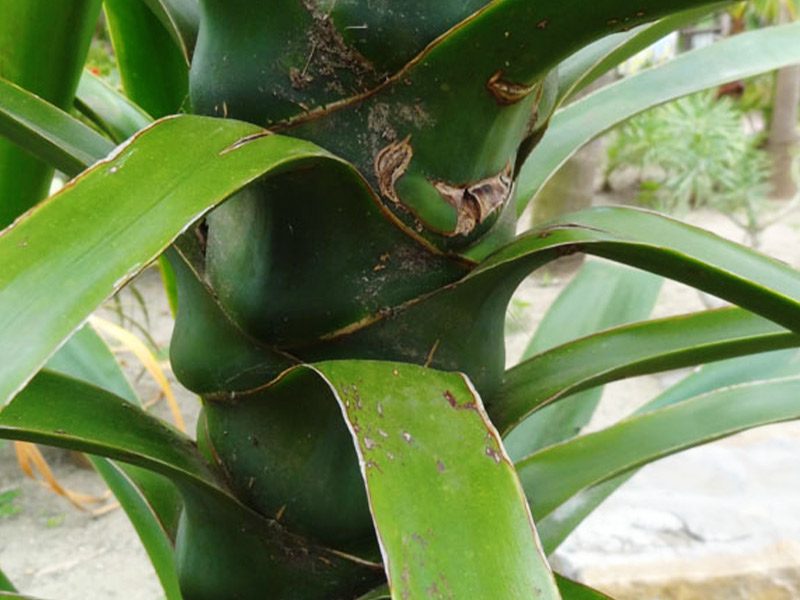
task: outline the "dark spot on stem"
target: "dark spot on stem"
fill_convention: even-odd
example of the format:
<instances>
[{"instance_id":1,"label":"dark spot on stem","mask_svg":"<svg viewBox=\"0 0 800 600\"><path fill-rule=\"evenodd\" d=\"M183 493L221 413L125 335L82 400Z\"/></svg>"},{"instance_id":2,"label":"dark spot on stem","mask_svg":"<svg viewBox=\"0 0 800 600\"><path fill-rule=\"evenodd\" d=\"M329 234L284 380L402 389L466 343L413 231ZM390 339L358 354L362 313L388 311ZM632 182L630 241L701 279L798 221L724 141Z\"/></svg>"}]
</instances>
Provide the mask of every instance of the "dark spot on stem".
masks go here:
<instances>
[{"instance_id":1,"label":"dark spot on stem","mask_svg":"<svg viewBox=\"0 0 800 600\"><path fill-rule=\"evenodd\" d=\"M511 82L503 79L503 71L499 70L493 74L487 82L486 86L498 104L503 105L512 105L522 100L532 93L537 87L537 85L527 85Z\"/></svg>"},{"instance_id":2,"label":"dark spot on stem","mask_svg":"<svg viewBox=\"0 0 800 600\"><path fill-rule=\"evenodd\" d=\"M452 237L458 235L467 235L473 231L477 225L481 224L492 214L501 208L509 198L512 190L512 178L511 167L509 163L501 173L469 185L461 186L455 186L442 181L432 182L435 188L446 202L455 208L457 212L457 222L455 230L448 235Z\"/></svg>"},{"instance_id":3,"label":"dark spot on stem","mask_svg":"<svg viewBox=\"0 0 800 600\"><path fill-rule=\"evenodd\" d=\"M410 144L410 135L400 141L392 143L380 150L375 158L374 165L375 172L381 193L395 203L401 203L395 189L395 185L406 171L413 156L413 150Z\"/></svg>"}]
</instances>

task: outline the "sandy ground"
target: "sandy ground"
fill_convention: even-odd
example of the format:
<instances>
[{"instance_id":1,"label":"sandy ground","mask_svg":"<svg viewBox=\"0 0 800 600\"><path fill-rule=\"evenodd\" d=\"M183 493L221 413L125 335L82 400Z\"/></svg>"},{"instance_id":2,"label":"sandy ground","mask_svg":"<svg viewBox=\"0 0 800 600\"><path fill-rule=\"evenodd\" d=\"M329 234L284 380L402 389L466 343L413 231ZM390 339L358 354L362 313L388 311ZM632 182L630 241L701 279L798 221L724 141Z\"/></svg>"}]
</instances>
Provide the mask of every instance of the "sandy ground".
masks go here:
<instances>
[{"instance_id":1,"label":"sandy ground","mask_svg":"<svg viewBox=\"0 0 800 600\"><path fill-rule=\"evenodd\" d=\"M673 457L644 470L612 498L567 541L557 555L558 564L569 573L613 590L616 584L670 564L698 565L701 561L721 560L729 570L746 569L743 557L800 537L800 479L796 467L800 458L800 430L797 424L786 424L751 432ZM0 444L0 565L20 589L31 595L61 600L156 600L163 597L151 566L120 509L100 516L78 511L37 483L24 478L17 467L11 444ZM681 375L676 373L635 379L609 386L592 427L597 428L612 422L647 400ZM526 308L516 317L524 329L509 337L508 362L515 362L540 318L566 281L533 277L524 283L517 295ZM151 333L159 345L167 347L172 322L155 271L148 271L134 285L147 300ZM800 268L800 216L796 213L767 230L762 250ZM64 455L55 452L47 453L62 484L79 491L101 493L103 485L92 472L79 467ZM656 317L702 309L700 298L694 290L669 282L664 287L655 313ZM701 211L686 219L738 240L742 234L720 215ZM121 354L143 398L152 398L157 390L130 356ZM142 322L144 318L133 294L121 295L125 313ZM191 417L197 410L197 400L176 384L183 411ZM685 596L649 595L654 600ZM153 409L165 414L163 402Z\"/></svg>"}]
</instances>

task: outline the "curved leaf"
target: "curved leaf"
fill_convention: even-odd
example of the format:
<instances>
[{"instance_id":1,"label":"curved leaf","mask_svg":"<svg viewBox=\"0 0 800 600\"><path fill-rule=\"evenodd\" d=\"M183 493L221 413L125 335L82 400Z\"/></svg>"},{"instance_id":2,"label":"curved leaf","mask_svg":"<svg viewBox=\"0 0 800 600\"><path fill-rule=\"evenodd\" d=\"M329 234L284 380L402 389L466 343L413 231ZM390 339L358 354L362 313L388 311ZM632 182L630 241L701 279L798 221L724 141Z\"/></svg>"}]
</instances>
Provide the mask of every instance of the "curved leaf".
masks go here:
<instances>
[{"instance_id":1,"label":"curved leaf","mask_svg":"<svg viewBox=\"0 0 800 600\"><path fill-rule=\"evenodd\" d=\"M800 329L800 273L780 262L703 230L645 210L617 207L600 207L564 216L557 221L524 235L492 255L464 279L461 286L469 282L475 287L483 287L499 280L514 286L531 271L556 257L577 252L583 252L633 266L683 282L736 303L791 329Z\"/></svg>"},{"instance_id":2,"label":"curved leaf","mask_svg":"<svg viewBox=\"0 0 800 600\"><path fill-rule=\"evenodd\" d=\"M2 8L3 17L0 21L0 77L34 93L64 110L71 104L101 5L100 0L65 0L55 4L47 0L4 0ZM0 139L0 230L46 195L53 175L52 168L23 152L8 140Z\"/></svg>"},{"instance_id":3,"label":"curved leaf","mask_svg":"<svg viewBox=\"0 0 800 600\"><path fill-rule=\"evenodd\" d=\"M636 414L642 414L657 408L678 403L686 399L724 387L748 382L800 375L800 353L795 350L783 350L728 360L704 366L645 405ZM571 500L537 523L545 550L548 554L552 553L581 522L616 490L633 476L637 471L633 470L580 492Z\"/></svg>"},{"instance_id":4,"label":"curved leaf","mask_svg":"<svg viewBox=\"0 0 800 600\"><path fill-rule=\"evenodd\" d=\"M152 11L178 46L186 63L190 64L198 33L200 16L197 0L142 0Z\"/></svg>"},{"instance_id":5,"label":"curved leaf","mask_svg":"<svg viewBox=\"0 0 800 600\"><path fill-rule=\"evenodd\" d=\"M137 137L23 218L0 234L0 262L7 266L0 276L0 363L4 364L4 376L0 384L0 399L5 402L22 387L68 335L87 317L91 310L154 260L181 231L235 191L265 174L276 174L317 164L329 170L337 170L363 189L360 178L349 167L310 143L264 133L260 128L238 122L188 116L167 119L141 132ZM79 271L82 277L64 279L67 273ZM54 297L45 291L56 286L60 293ZM113 207L102 203L108 196L115 199ZM26 345L18 346L17 339L27 339ZM123 228L127 234L122 239L117 235Z\"/></svg>"},{"instance_id":6,"label":"curved leaf","mask_svg":"<svg viewBox=\"0 0 800 600\"><path fill-rule=\"evenodd\" d=\"M492 403L494 420L501 431L507 431L532 411L582 390L621 379L749 354L800 346L800 336L768 320L738 308L724 308L715 310L639 323L616 328L572 341L538 355L508 371L503 385Z\"/></svg>"},{"instance_id":7,"label":"curved leaf","mask_svg":"<svg viewBox=\"0 0 800 600\"><path fill-rule=\"evenodd\" d=\"M576 151L590 140L619 123L651 107L707 88L800 62L800 22L743 33L704 48L684 54L665 64L642 72L600 90L568 106L555 114L545 135L527 159L520 172L516 194L517 214L521 214L529 201L556 170Z\"/></svg>"},{"instance_id":8,"label":"curved leaf","mask_svg":"<svg viewBox=\"0 0 800 600\"><path fill-rule=\"evenodd\" d=\"M193 442L161 421L112 394L70 378L43 371L0 412L0 437L42 443L97 454L138 465L170 478L179 487L185 503L176 542L176 557L182 592L189 598L219 598L228 595L220 592L224 588L234 597L249 597L273 589L278 596L291 589L310 589L320 597L325 589L341 590L343 586L360 591L376 581L376 566L354 557L320 547L286 530L277 521L260 516L233 497L221 479L202 459ZM227 552L214 555L210 564L207 548L216 544L227 545Z\"/></svg>"},{"instance_id":9,"label":"curved leaf","mask_svg":"<svg viewBox=\"0 0 800 600\"><path fill-rule=\"evenodd\" d=\"M188 96L189 66L185 56L170 36L171 29L165 29L153 11L141 0L104 0L104 7L111 39L123 86L127 96L151 115L158 118L178 112Z\"/></svg>"},{"instance_id":10,"label":"curved leaf","mask_svg":"<svg viewBox=\"0 0 800 600\"><path fill-rule=\"evenodd\" d=\"M575 94L609 71L637 53L645 49L668 34L693 23L705 16L731 3L731 0L728 0L711 5L706 5L669 16L653 23L645 24L627 31L607 36L583 48L559 64L559 104L569 100Z\"/></svg>"},{"instance_id":11,"label":"curved leaf","mask_svg":"<svg viewBox=\"0 0 800 600\"><path fill-rule=\"evenodd\" d=\"M144 547L162 585L166 600L181 600L182 596L179 588L173 548L168 531L162 527L161 518L150 500L140 489L138 484L123 467L109 460L92 457L90 461L109 487L135 529Z\"/></svg>"},{"instance_id":12,"label":"curved leaf","mask_svg":"<svg viewBox=\"0 0 800 600\"><path fill-rule=\"evenodd\" d=\"M580 491L665 456L757 426L800 418L800 406L796 400L800 391L800 376L730 387L686 400L680 403L632 417L601 431L588 434L542 450L518 462L517 469L526 492L533 502L533 512L537 519L543 518Z\"/></svg>"},{"instance_id":13,"label":"curved leaf","mask_svg":"<svg viewBox=\"0 0 800 600\"><path fill-rule=\"evenodd\" d=\"M435 593L460 598L559 598L551 571L539 547L536 533L512 466L475 390L463 374L440 372L413 365L362 361L335 361L312 365L335 392L356 447L393 597L426 597Z\"/></svg>"},{"instance_id":14,"label":"curved leaf","mask_svg":"<svg viewBox=\"0 0 800 600\"><path fill-rule=\"evenodd\" d=\"M538 135L535 115L550 114L556 79L547 75L567 56L598 37L694 6L710 3L705 0L642 0L634 7L625 0L598 0L587 7L585 0L563 0L557 4L524 0L500 0L488 3L434 40L416 57L374 89L337 102L303 102L299 105L313 107L307 112L291 106L297 116L284 125L297 136L310 139L352 162L383 193L384 205L409 227L441 250L466 252L491 229L491 241L500 244L513 237L512 215L510 179L523 148ZM463 200L471 189L488 189L484 203L492 207L475 217ZM404 156L403 168L391 174L378 172L392 166L381 158ZM235 85L226 95L218 93L213 104L220 105L227 98L241 98ZM256 122L268 122L269 115L260 114L262 104L255 104L249 113L258 115ZM458 160L452 160L453 149L458 147Z\"/></svg>"},{"instance_id":15,"label":"curved leaf","mask_svg":"<svg viewBox=\"0 0 800 600\"><path fill-rule=\"evenodd\" d=\"M0 135L5 136L25 150L65 173L74 175L112 151L115 145L92 129L46 101L0 77Z\"/></svg>"},{"instance_id":16,"label":"curved leaf","mask_svg":"<svg viewBox=\"0 0 800 600\"><path fill-rule=\"evenodd\" d=\"M597 255L682 281L738 303L786 326L797 325L800 320L800 274L783 264L704 231L650 212L627 208L598 208L564 217L563 221L526 234L491 256L459 281L385 311L379 312L349 328L330 336L315 348L304 348L304 360L324 360L332 357L385 359L387 346L394 351L393 359L422 364L429 362L441 370L459 370L466 373L485 397L490 417L494 414L494 397L502 381L503 346L502 327L507 305L520 282L532 271L565 254L581 252Z\"/></svg>"},{"instance_id":17,"label":"curved leaf","mask_svg":"<svg viewBox=\"0 0 800 600\"><path fill-rule=\"evenodd\" d=\"M84 69L78 88L75 101L75 105L78 110L109 135L115 142L120 143L151 123L153 119L138 106L89 71ZM105 154L95 155L95 160L102 158Z\"/></svg>"},{"instance_id":18,"label":"curved leaf","mask_svg":"<svg viewBox=\"0 0 800 600\"><path fill-rule=\"evenodd\" d=\"M523 356L525 359L559 345L606 328L647 318L655 305L663 280L651 274L604 261L587 261L545 314ZM559 403L542 409L529 417L504 436L504 443L513 459L524 457L539 449L572 437L589 421L601 397L602 387L586 391L569 403ZM507 388L501 387L493 401L495 411L509 401L502 395ZM534 372L529 380L539 382L551 372ZM561 373L565 368L559 363L554 371ZM595 356L591 356L588 364L596 364ZM506 373L506 380L515 370Z\"/></svg>"},{"instance_id":19,"label":"curved leaf","mask_svg":"<svg viewBox=\"0 0 800 600\"><path fill-rule=\"evenodd\" d=\"M0 438L12 439L60 446L121 460L147 468L176 480L204 487L225 495L225 487L200 456L191 440L130 403L105 391L74 379L48 371L42 371L0 413ZM69 410L63 410L65 398L69 398Z\"/></svg>"},{"instance_id":20,"label":"curved leaf","mask_svg":"<svg viewBox=\"0 0 800 600\"><path fill-rule=\"evenodd\" d=\"M89 460L104 480L131 521L153 565L168 600L181 600L171 543L177 526L177 518L182 502L176 488L167 480L153 473L127 465L118 465L107 459L89 455ZM137 406L141 403L121 370L114 356L102 340L87 324L77 332L48 362L46 368L101 388Z\"/></svg>"}]
</instances>

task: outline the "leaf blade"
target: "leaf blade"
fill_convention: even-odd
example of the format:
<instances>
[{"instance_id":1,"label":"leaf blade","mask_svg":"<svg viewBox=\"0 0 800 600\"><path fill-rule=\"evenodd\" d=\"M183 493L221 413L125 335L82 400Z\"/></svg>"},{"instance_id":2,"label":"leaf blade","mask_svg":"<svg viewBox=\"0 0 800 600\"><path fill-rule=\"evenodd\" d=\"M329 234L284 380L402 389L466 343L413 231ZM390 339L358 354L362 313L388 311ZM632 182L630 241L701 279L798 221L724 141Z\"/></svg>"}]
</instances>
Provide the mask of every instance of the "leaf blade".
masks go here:
<instances>
[{"instance_id":1,"label":"leaf blade","mask_svg":"<svg viewBox=\"0 0 800 600\"><path fill-rule=\"evenodd\" d=\"M51 104L5 79L0 79L0 133L21 147L58 169L70 175L76 174L113 150L114 145L98 133Z\"/></svg>"},{"instance_id":2,"label":"leaf blade","mask_svg":"<svg viewBox=\"0 0 800 600\"><path fill-rule=\"evenodd\" d=\"M550 307L523 355L525 359L576 338L610 327L646 318L652 310L662 285L662 279L648 273L601 261L586 261L578 273ZM589 420L600 400L603 388L594 388L585 392L571 402L552 405L526 418L503 438L511 458L521 458L541 448L574 436ZM542 375L528 378L539 383ZM565 369L560 365L554 372L561 374ZM505 389L501 387L497 394L502 399ZM493 404L497 407L500 401L493 397ZM517 372L512 368L510 376Z\"/></svg>"},{"instance_id":3,"label":"leaf blade","mask_svg":"<svg viewBox=\"0 0 800 600\"><path fill-rule=\"evenodd\" d=\"M537 518L545 517L578 492L665 456L757 426L800 418L800 408L795 401L800 388L800 376L735 386L689 399L667 407L629 418L611 427L542 450L517 463L517 468L526 491L533 500L533 511Z\"/></svg>"},{"instance_id":4,"label":"leaf blade","mask_svg":"<svg viewBox=\"0 0 800 600\"><path fill-rule=\"evenodd\" d=\"M687 53L659 67L653 68L609 86L574 103L555 114L544 137L527 159L520 173L517 194L517 213L521 214L528 202L564 161L588 141L626 119L653 106L717 85L779 68L800 61L799 22L741 34L699 50Z\"/></svg>"},{"instance_id":5,"label":"leaf blade","mask_svg":"<svg viewBox=\"0 0 800 600\"><path fill-rule=\"evenodd\" d=\"M438 590L456 597L523 597L560 598L553 577L539 548L533 524L529 519L526 505L520 503L515 473L493 428L482 409L480 398L463 375L439 372L412 365L361 361L336 361L313 365L335 393L356 445L383 554L393 598L425 596ZM481 560L470 561L472 568L466 573L463 568L463 552L474 553L479 547Z\"/></svg>"},{"instance_id":6,"label":"leaf blade","mask_svg":"<svg viewBox=\"0 0 800 600\"><path fill-rule=\"evenodd\" d=\"M715 4L707 5L665 17L658 21L635 28L629 31L610 35L582 49L559 64L559 104L569 100L573 96L605 73L670 33L690 24L730 3L729 0Z\"/></svg>"},{"instance_id":7,"label":"leaf blade","mask_svg":"<svg viewBox=\"0 0 800 600\"><path fill-rule=\"evenodd\" d=\"M120 143L151 123L153 119L142 109L89 71L85 70L81 77L76 95L75 104L76 108L107 133L116 143ZM105 154L95 156L95 160L102 158Z\"/></svg>"},{"instance_id":8,"label":"leaf blade","mask_svg":"<svg viewBox=\"0 0 800 600\"><path fill-rule=\"evenodd\" d=\"M717 363L706 365L677 384L666 390L639 410L637 414L646 412L660 407L672 405L689 398L721 388L742 383L797 375L800 371L800 356L796 350L782 350L732 359ZM633 476L638 471L632 471L606 481L581 492L571 501L558 508L555 512L538 522L543 544L547 553L552 553L581 522L616 490Z\"/></svg>"},{"instance_id":9,"label":"leaf blade","mask_svg":"<svg viewBox=\"0 0 800 600\"><path fill-rule=\"evenodd\" d=\"M540 354L510 370L494 404L502 431L520 419L515 416L569 396L578 391L621 379L749 354L799 346L800 337L776 324L738 308L724 308L716 310L638 323L609 330L572 341ZM517 404L516 410L510 404Z\"/></svg>"},{"instance_id":10,"label":"leaf blade","mask_svg":"<svg viewBox=\"0 0 800 600\"><path fill-rule=\"evenodd\" d=\"M190 116L169 118L141 132L114 155L80 176L77 181L43 203L0 235L0 258L9 266L0 277L0 327L3 331L0 354L8 372L0 384L0 397L5 401L20 389L56 348L87 317L90 311L162 252L182 230L237 190L263 175L318 164L326 168L343 170L355 185L364 187L359 177L350 168L311 143L263 133L258 127L238 122ZM72 233L70 239L59 239L58 253L54 252L52 229L58 223ZM127 227L128 247L108 246L103 240L117 239L117 227ZM48 298L42 287L47 279L61 287L58 299ZM113 210L104 207L105 215L97 214L98 203L108 196L117 198ZM84 280L64 279L63 274L78 270ZM24 338L30 342L20 349L12 340ZM55 310L54 300L65 310Z\"/></svg>"}]
</instances>

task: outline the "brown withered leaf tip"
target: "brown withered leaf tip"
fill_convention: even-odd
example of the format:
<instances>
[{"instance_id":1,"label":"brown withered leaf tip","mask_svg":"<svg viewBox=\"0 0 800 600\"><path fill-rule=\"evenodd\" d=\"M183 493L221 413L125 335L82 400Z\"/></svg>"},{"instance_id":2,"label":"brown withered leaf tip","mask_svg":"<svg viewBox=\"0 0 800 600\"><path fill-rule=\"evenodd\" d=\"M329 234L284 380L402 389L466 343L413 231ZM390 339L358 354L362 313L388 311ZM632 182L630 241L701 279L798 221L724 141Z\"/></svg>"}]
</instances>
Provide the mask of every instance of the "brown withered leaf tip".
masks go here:
<instances>
[{"instance_id":1,"label":"brown withered leaf tip","mask_svg":"<svg viewBox=\"0 0 800 600\"><path fill-rule=\"evenodd\" d=\"M498 174L467 186L455 186L441 181L433 182L434 186L445 201L456 209L457 215L457 222L455 230L448 235L452 237L458 235L467 235L492 214L503 206L510 196L512 188L511 164Z\"/></svg>"},{"instance_id":2,"label":"brown withered leaf tip","mask_svg":"<svg viewBox=\"0 0 800 600\"><path fill-rule=\"evenodd\" d=\"M411 135L400 141L392 143L382 149L375 157L374 167L380 190L383 195L396 203L401 203L395 189L396 183L406 171L413 156L413 150L410 143Z\"/></svg>"}]
</instances>

